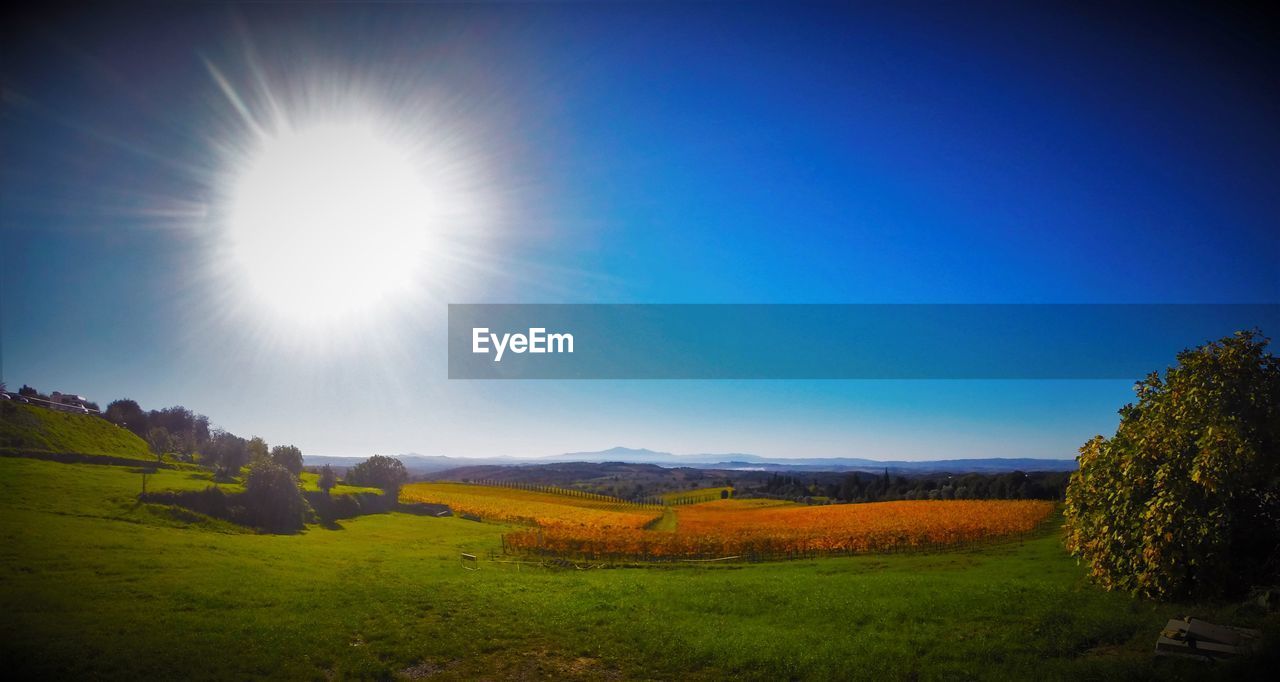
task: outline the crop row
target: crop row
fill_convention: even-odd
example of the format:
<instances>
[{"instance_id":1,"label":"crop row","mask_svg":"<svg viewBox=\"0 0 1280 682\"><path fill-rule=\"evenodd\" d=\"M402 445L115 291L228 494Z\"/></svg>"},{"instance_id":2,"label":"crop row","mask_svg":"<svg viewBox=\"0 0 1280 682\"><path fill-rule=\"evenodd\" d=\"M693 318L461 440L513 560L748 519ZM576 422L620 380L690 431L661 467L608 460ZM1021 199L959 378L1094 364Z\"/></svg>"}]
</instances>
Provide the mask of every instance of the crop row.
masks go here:
<instances>
[{"instance_id":1,"label":"crop row","mask_svg":"<svg viewBox=\"0 0 1280 682\"><path fill-rule=\"evenodd\" d=\"M450 483L414 483L402 487L400 498L402 502L446 504L456 513L473 515L488 520L549 528L584 529L640 529L661 516L661 508L644 507L615 500L611 498L568 496L551 492Z\"/></svg>"},{"instance_id":2,"label":"crop row","mask_svg":"<svg viewBox=\"0 0 1280 682\"><path fill-rule=\"evenodd\" d=\"M510 552L608 558L648 558L719 557L741 555L781 556L885 552L968 544L1027 533L1037 528L1054 510L1052 501L910 501L864 504L810 506L745 506L731 500L681 507L677 512L677 529L673 532L646 531L638 527L605 528L589 524L548 527L506 534L503 547Z\"/></svg>"}]
</instances>

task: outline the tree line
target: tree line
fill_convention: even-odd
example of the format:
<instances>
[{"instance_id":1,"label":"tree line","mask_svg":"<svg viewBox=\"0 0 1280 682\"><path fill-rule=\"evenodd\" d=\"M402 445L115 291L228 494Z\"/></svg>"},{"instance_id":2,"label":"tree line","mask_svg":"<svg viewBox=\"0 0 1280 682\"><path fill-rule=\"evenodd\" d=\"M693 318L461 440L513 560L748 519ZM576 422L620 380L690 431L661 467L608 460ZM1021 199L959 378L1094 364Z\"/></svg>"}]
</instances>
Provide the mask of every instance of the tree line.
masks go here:
<instances>
[{"instance_id":1,"label":"tree line","mask_svg":"<svg viewBox=\"0 0 1280 682\"><path fill-rule=\"evenodd\" d=\"M99 416L142 437L160 461L167 454L206 467L213 472L215 482L233 481L242 475L245 489L242 499L227 501L221 495L205 494L199 504L214 510L225 510L226 517L246 520L252 525L278 532L299 530L314 513L303 493L301 483L304 462L302 449L292 444L271 446L260 436L245 438L211 425L208 417L181 406L146 411L133 399L123 398L109 403ZM394 458L375 455L346 471L345 482L351 485L378 488L393 496L409 477L402 463ZM336 472L327 464L318 470L318 486L326 497L339 482Z\"/></svg>"},{"instance_id":2,"label":"tree line","mask_svg":"<svg viewBox=\"0 0 1280 682\"><path fill-rule=\"evenodd\" d=\"M995 474L970 473L959 475L944 474L902 475L891 476L886 468L883 473L850 472L837 481L822 481L797 475L775 473L760 485L747 492L795 500L823 498L839 502L871 502L905 500L1000 499L1025 499L1062 500L1070 478L1070 472L1028 472L1017 471Z\"/></svg>"}]
</instances>

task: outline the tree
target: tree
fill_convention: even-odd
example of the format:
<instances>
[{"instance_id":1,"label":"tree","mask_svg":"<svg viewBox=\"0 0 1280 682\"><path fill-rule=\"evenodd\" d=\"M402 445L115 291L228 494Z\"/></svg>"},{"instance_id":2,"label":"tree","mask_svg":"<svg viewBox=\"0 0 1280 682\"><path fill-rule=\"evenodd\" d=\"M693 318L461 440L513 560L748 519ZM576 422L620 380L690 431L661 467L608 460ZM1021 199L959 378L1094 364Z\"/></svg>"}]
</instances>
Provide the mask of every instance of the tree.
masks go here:
<instances>
[{"instance_id":1,"label":"tree","mask_svg":"<svg viewBox=\"0 0 1280 682\"><path fill-rule=\"evenodd\" d=\"M204 463L212 468L222 477L231 477L237 474L242 466L249 461L249 455L247 441L227 432L218 430L205 445L202 451Z\"/></svg>"},{"instance_id":2,"label":"tree","mask_svg":"<svg viewBox=\"0 0 1280 682\"><path fill-rule=\"evenodd\" d=\"M379 455L373 456L351 468L348 472L346 478L347 482L354 485L376 487L388 492L396 492L402 484L408 480L408 475L402 462L395 458Z\"/></svg>"},{"instance_id":3,"label":"tree","mask_svg":"<svg viewBox=\"0 0 1280 682\"><path fill-rule=\"evenodd\" d=\"M1120 409L1121 422L1112 439L1096 436L1081 446L1078 471L1070 478L1066 498L1066 541L1068 549L1088 563L1092 574L1103 586L1158 598L1214 595L1280 579L1280 362L1266 350L1268 340L1255 331L1245 332L1179 354L1163 380L1154 372L1134 387L1139 400Z\"/></svg>"},{"instance_id":4,"label":"tree","mask_svg":"<svg viewBox=\"0 0 1280 682\"><path fill-rule=\"evenodd\" d=\"M318 487L327 494L337 483L337 478L335 473L329 465L325 464L321 469L319 474Z\"/></svg>"},{"instance_id":5,"label":"tree","mask_svg":"<svg viewBox=\"0 0 1280 682\"><path fill-rule=\"evenodd\" d=\"M247 445L250 461L255 462L261 460L265 460L269 458L269 452L267 443L261 437L255 436L249 440Z\"/></svg>"},{"instance_id":6,"label":"tree","mask_svg":"<svg viewBox=\"0 0 1280 682\"><path fill-rule=\"evenodd\" d=\"M270 456L272 461L288 470L297 478L302 471L303 465L303 456L301 450L295 446L291 445L279 445L272 448L270 452Z\"/></svg>"},{"instance_id":7,"label":"tree","mask_svg":"<svg viewBox=\"0 0 1280 682\"><path fill-rule=\"evenodd\" d=\"M182 406L174 406L160 410L152 410L147 416L147 425L152 426L162 426L168 430L177 445L181 446L186 454L194 452L210 440L211 436L207 417L196 414Z\"/></svg>"},{"instance_id":8,"label":"tree","mask_svg":"<svg viewBox=\"0 0 1280 682\"><path fill-rule=\"evenodd\" d=\"M265 529L278 532L286 532L303 528L307 507L296 478L285 468L267 459L258 459L250 466L245 483L245 497L246 507L254 524Z\"/></svg>"},{"instance_id":9,"label":"tree","mask_svg":"<svg viewBox=\"0 0 1280 682\"><path fill-rule=\"evenodd\" d=\"M20 396L29 397L38 397L39 395L37 390L25 384L19 389L18 393Z\"/></svg>"},{"instance_id":10,"label":"tree","mask_svg":"<svg viewBox=\"0 0 1280 682\"><path fill-rule=\"evenodd\" d=\"M127 429L140 437L145 437L149 430L147 415L136 402L130 399L124 398L110 402L102 415L110 422Z\"/></svg>"},{"instance_id":11,"label":"tree","mask_svg":"<svg viewBox=\"0 0 1280 682\"><path fill-rule=\"evenodd\" d=\"M161 426L157 426L152 428L148 431L146 440L152 452L157 455L158 460L162 460L164 453L170 451L171 447L171 438L168 430Z\"/></svg>"}]
</instances>

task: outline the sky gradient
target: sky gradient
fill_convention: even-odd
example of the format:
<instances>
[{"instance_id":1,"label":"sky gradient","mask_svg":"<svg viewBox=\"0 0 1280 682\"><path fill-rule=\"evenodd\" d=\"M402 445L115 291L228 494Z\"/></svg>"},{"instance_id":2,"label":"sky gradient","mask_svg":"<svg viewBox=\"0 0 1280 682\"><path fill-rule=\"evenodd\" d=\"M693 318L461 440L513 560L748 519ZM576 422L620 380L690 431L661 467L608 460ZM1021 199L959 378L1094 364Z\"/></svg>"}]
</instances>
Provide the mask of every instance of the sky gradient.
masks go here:
<instances>
[{"instance_id":1,"label":"sky gradient","mask_svg":"<svg viewBox=\"0 0 1280 682\"><path fill-rule=\"evenodd\" d=\"M444 330L447 303L1274 303L1280 297L1280 107L1274 25L1252 17L1170 7L1159 13L981 3L964 7L895 2L891 5L490 5L156 6L15 16L4 22L0 129L0 335L6 384L78 392L101 404L127 396L152 409L182 403L236 434L295 443L311 454L540 455L628 446L676 452L923 459L990 456L1069 457L1092 434L1114 430L1117 409L1131 398L1130 381L862 381L448 382ZM246 120L217 78L243 96L249 119L264 119L275 104L298 114L359 103L458 170L459 186L484 213L425 262L423 291L378 322L319 335L262 320L218 273L221 203Z\"/></svg>"}]
</instances>

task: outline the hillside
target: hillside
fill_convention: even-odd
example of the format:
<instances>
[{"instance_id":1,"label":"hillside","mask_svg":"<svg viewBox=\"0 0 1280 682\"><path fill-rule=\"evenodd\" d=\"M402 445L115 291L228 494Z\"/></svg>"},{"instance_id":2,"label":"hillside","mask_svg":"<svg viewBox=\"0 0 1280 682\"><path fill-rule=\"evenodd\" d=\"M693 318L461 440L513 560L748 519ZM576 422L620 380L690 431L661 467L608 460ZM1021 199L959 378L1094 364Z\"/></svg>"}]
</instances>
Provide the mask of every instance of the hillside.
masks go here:
<instances>
[{"instance_id":1,"label":"hillside","mask_svg":"<svg viewBox=\"0 0 1280 682\"><path fill-rule=\"evenodd\" d=\"M484 480L514 483L531 483L575 488L596 493L625 497L660 494L728 484L730 475L737 480L764 480L768 476L762 472L738 472L668 467L652 464L616 462L593 463L585 462L564 462L559 463L500 466L493 465L465 466L434 473L432 479L452 481L471 481Z\"/></svg>"},{"instance_id":2,"label":"hillside","mask_svg":"<svg viewBox=\"0 0 1280 682\"><path fill-rule=\"evenodd\" d=\"M68 413L45 408L4 401L0 403L0 455L70 455L147 460L154 459L146 443L130 431L114 425L97 416Z\"/></svg>"},{"instance_id":3,"label":"hillside","mask_svg":"<svg viewBox=\"0 0 1280 682\"><path fill-rule=\"evenodd\" d=\"M894 474L927 473L999 473L1016 471L1057 472L1075 471L1077 465L1074 459L1006 458L987 458L949 459L915 461L870 459L845 457L770 457L741 453L711 454L679 454L618 446L602 451L568 453L541 458L539 462L619 462L655 464L668 467L686 467L706 469L738 470L803 471L880 471L887 469Z\"/></svg>"}]
</instances>

